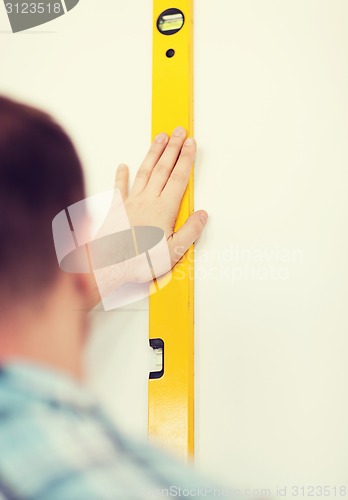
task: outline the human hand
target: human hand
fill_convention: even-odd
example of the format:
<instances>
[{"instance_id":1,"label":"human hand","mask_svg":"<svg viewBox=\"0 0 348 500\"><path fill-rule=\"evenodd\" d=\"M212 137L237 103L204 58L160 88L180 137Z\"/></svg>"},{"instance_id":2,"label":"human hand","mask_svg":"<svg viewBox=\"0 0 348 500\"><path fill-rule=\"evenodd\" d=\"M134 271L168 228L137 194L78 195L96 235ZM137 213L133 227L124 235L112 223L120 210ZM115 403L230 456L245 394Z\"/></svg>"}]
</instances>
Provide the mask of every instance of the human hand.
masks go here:
<instances>
[{"instance_id":1,"label":"human hand","mask_svg":"<svg viewBox=\"0 0 348 500\"><path fill-rule=\"evenodd\" d=\"M172 267L176 264L194 242L200 237L208 218L207 212L200 210L192 214L181 228L176 233L174 230L182 198L187 187L196 154L196 143L194 139L190 138L186 140L186 132L184 128L177 127L170 138L165 133L157 135L137 173L132 189L128 193L129 172L127 166L122 164L118 168L116 175L116 186L121 192L131 226L155 226L160 228L164 231L168 245Z\"/></svg>"}]
</instances>

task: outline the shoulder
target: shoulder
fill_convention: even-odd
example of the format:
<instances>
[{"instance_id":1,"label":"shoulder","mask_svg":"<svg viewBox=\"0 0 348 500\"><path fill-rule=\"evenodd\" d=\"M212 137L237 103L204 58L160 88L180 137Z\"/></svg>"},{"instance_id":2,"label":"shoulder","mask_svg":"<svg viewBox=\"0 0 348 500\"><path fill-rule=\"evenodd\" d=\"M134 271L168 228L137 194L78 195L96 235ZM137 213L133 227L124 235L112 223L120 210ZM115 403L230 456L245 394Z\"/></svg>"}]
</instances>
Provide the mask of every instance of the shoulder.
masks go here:
<instances>
[{"instance_id":1,"label":"shoulder","mask_svg":"<svg viewBox=\"0 0 348 500\"><path fill-rule=\"evenodd\" d=\"M117 463L117 451L104 432L98 421L84 412L52 403L39 401L34 402L0 390L0 479L21 498L33 497L38 498L46 491L50 491L49 498L53 498L53 491L75 485L81 492L91 487L87 484L96 476L98 471L102 471ZM63 496L59 498L83 498L80 496Z\"/></svg>"}]
</instances>

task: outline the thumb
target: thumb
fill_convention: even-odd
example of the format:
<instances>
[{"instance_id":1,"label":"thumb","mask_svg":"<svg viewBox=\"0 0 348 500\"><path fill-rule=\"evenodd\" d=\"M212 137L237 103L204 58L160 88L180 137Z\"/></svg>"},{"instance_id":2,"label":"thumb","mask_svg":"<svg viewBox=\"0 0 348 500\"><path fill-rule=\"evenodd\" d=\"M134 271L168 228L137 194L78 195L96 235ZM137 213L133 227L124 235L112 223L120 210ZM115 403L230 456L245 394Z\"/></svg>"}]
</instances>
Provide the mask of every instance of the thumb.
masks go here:
<instances>
[{"instance_id":1,"label":"thumb","mask_svg":"<svg viewBox=\"0 0 348 500\"><path fill-rule=\"evenodd\" d=\"M208 214L203 209L194 213L190 216L182 227L173 235L172 240L170 245L171 251L172 265L176 264L179 260L185 253L188 249L201 235L207 222L208 218Z\"/></svg>"},{"instance_id":2,"label":"thumb","mask_svg":"<svg viewBox=\"0 0 348 500\"><path fill-rule=\"evenodd\" d=\"M125 202L128 197L129 170L128 166L124 164L120 164L117 169L116 173L115 182L115 188L120 190L122 197L123 201Z\"/></svg>"}]
</instances>

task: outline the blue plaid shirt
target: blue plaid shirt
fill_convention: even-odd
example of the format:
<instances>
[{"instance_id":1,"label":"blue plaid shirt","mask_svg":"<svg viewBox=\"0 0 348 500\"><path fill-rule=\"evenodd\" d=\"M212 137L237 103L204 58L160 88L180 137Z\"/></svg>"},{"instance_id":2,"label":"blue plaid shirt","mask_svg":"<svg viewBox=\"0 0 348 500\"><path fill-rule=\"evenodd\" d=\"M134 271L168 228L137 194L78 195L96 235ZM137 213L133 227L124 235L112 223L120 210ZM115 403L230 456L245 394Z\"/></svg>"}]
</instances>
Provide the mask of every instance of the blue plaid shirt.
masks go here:
<instances>
[{"instance_id":1,"label":"blue plaid shirt","mask_svg":"<svg viewBox=\"0 0 348 500\"><path fill-rule=\"evenodd\" d=\"M146 444L133 443L120 434L98 407L89 392L74 380L63 374L52 372L31 364L14 363L0 368L0 499L77 500L96 500L158 498L175 497L192 498L203 497L207 498L226 497L226 491L220 490L198 477L192 470Z\"/></svg>"}]
</instances>

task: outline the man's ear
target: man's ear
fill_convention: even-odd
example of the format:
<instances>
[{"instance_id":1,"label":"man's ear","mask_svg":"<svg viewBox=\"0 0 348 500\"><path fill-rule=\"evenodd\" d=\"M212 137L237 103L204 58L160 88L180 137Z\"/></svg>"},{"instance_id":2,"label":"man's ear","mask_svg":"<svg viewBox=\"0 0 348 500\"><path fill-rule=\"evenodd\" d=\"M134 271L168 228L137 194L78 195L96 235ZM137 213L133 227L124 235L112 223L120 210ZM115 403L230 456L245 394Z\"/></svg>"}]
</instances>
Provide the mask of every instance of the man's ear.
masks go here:
<instances>
[{"instance_id":1,"label":"man's ear","mask_svg":"<svg viewBox=\"0 0 348 500\"><path fill-rule=\"evenodd\" d=\"M72 279L75 290L78 295L80 299L80 304L82 308L86 308L86 310L90 310L91 296L93 295L94 287L93 285L94 281L92 273L90 274L81 274L75 273L77 274L71 274Z\"/></svg>"},{"instance_id":2,"label":"man's ear","mask_svg":"<svg viewBox=\"0 0 348 500\"><path fill-rule=\"evenodd\" d=\"M78 295L79 295L81 302L81 307L89 311L98 304L101 300L98 287L93 273L87 274L77 274L72 274L74 281L74 286Z\"/></svg>"}]
</instances>

